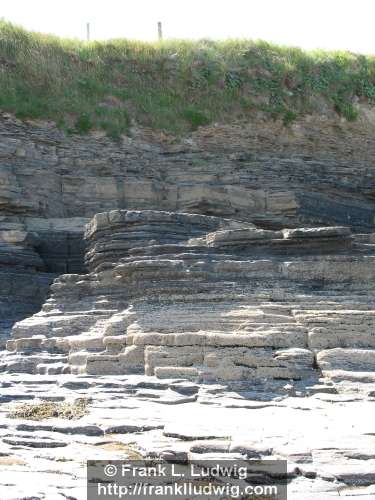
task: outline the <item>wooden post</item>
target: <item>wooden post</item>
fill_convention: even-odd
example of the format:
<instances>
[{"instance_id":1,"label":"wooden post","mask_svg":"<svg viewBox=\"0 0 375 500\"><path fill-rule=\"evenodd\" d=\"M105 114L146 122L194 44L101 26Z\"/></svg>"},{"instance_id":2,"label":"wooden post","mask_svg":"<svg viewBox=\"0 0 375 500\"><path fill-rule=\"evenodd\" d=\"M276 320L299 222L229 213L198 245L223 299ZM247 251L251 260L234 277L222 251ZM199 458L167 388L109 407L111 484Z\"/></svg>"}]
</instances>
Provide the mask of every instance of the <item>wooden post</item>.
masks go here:
<instances>
[{"instance_id":1,"label":"wooden post","mask_svg":"<svg viewBox=\"0 0 375 500\"><path fill-rule=\"evenodd\" d=\"M87 41L89 42L90 40L90 23L88 22L86 26Z\"/></svg>"},{"instance_id":2,"label":"wooden post","mask_svg":"<svg viewBox=\"0 0 375 500\"><path fill-rule=\"evenodd\" d=\"M162 28L162 23L160 22L158 22L158 39L161 40L163 39Z\"/></svg>"}]
</instances>

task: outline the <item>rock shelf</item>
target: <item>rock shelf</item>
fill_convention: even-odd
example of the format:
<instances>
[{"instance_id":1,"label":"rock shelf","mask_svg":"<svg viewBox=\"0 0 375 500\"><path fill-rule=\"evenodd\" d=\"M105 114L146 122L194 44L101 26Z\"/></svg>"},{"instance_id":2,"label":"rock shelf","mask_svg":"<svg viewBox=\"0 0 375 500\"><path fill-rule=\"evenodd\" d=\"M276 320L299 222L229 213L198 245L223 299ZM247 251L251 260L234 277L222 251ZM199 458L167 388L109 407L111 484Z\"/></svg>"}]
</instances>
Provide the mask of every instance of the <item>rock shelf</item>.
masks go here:
<instances>
[{"instance_id":1,"label":"rock shelf","mask_svg":"<svg viewBox=\"0 0 375 500\"><path fill-rule=\"evenodd\" d=\"M39 313L15 324L1 360L2 371L41 374L69 373L99 375L143 374L164 379L179 377L201 383L224 382L234 385L243 383L276 385L290 381L324 381L336 384L375 380L374 302L371 295L375 273L375 255L365 236L353 235L346 226L271 230L258 229L253 224L224 218L173 212L116 210L97 214L86 227L86 265L89 272L84 275L61 275L52 283L50 296Z\"/></svg>"}]
</instances>

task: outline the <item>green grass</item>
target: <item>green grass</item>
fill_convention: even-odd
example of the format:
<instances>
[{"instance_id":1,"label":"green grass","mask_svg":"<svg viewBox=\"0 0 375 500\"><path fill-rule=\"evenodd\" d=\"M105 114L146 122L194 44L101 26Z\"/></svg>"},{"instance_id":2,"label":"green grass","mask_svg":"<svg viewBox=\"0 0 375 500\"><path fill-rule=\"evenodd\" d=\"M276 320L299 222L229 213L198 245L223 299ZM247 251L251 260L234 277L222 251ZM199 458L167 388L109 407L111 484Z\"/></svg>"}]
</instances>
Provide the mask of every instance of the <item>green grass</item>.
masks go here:
<instances>
[{"instance_id":1,"label":"green grass","mask_svg":"<svg viewBox=\"0 0 375 500\"><path fill-rule=\"evenodd\" d=\"M276 46L262 41L231 40L227 41L191 41L175 40L150 43L127 40L88 43L30 32L0 20L0 109L15 113L18 118L47 119L54 120L61 127L71 132L86 133L93 129L102 129L115 139L128 132L132 123L180 135L215 121L227 123L234 120L250 118L255 110L260 110L272 119L281 119L286 127L304 114L321 112L322 99L338 114L350 121L357 119L358 113L354 104L358 100L371 104L375 104L375 57L345 52L307 52L297 48Z\"/></svg>"}]
</instances>

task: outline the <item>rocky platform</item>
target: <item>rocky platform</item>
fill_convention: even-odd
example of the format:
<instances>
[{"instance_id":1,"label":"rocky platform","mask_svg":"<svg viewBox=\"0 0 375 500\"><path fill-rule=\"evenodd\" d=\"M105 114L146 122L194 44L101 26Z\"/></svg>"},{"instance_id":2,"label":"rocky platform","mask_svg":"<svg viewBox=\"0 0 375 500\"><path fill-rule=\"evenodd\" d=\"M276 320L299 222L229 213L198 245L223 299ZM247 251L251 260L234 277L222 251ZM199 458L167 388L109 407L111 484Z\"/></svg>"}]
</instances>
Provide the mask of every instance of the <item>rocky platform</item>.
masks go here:
<instances>
[{"instance_id":1,"label":"rocky platform","mask_svg":"<svg viewBox=\"0 0 375 500\"><path fill-rule=\"evenodd\" d=\"M288 500L328 500L332 498L373 499L375 495L374 484L375 457L374 392L365 396L351 392L340 394L311 387L307 396L305 386L296 386L292 394L287 384L282 392L258 392L249 387L234 391L222 384L199 384L178 379L159 380L154 377L133 375L121 376L61 375L57 377L45 375L10 374L2 376L1 384L0 469L0 496L3 500L18 499L49 500L86 500L86 459L106 460L137 459L144 457L171 459L283 459L288 461ZM78 398L91 398L88 414L77 420L66 420L59 418L36 421L9 417L7 413L25 403L60 401L70 401Z\"/></svg>"}]
</instances>

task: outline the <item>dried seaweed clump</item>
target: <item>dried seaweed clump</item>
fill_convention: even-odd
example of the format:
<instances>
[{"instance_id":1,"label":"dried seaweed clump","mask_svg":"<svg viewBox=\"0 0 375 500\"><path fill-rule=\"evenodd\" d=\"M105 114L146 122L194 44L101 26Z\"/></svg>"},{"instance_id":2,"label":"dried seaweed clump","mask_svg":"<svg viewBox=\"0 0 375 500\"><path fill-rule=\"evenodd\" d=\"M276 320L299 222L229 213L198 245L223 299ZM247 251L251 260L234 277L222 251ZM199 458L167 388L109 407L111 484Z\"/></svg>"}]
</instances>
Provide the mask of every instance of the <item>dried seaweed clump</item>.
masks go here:
<instances>
[{"instance_id":1,"label":"dried seaweed clump","mask_svg":"<svg viewBox=\"0 0 375 500\"><path fill-rule=\"evenodd\" d=\"M18 406L8 413L8 417L13 418L18 418L32 420L43 420L51 418L61 418L71 420L79 419L88 413L87 407L89 403L89 400L85 398L79 398L72 402L53 402L31 403L25 403Z\"/></svg>"}]
</instances>

